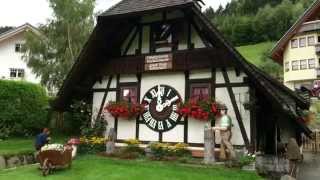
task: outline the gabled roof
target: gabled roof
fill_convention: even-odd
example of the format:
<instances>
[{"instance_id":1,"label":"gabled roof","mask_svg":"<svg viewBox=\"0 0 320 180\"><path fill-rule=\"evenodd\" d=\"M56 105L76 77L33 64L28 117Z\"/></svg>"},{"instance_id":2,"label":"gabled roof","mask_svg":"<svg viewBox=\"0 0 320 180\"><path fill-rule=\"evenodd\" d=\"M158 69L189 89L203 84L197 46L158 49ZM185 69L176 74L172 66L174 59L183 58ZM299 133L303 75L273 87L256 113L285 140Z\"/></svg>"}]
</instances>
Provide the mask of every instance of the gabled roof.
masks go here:
<instances>
[{"instance_id":1,"label":"gabled roof","mask_svg":"<svg viewBox=\"0 0 320 180\"><path fill-rule=\"evenodd\" d=\"M101 16L112 16L119 15L130 14L138 12L143 12L151 10L159 9L163 8L174 7L189 4L195 2L192 0L160 0L162 1L156 0L138 0L140 1L132 0L123 0L118 3L100 15Z\"/></svg>"},{"instance_id":2,"label":"gabled roof","mask_svg":"<svg viewBox=\"0 0 320 180\"><path fill-rule=\"evenodd\" d=\"M13 27L7 26L3 27L0 27L0 36L3 32L4 33L12 29L13 29Z\"/></svg>"},{"instance_id":3,"label":"gabled roof","mask_svg":"<svg viewBox=\"0 0 320 180\"><path fill-rule=\"evenodd\" d=\"M293 37L297 34L304 23L310 21L320 14L320 0L315 0L313 4L302 14L294 24L285 34L277 43L274 47L271 52L271 57L278 63L282 65L283 63L283 54L285 49L287 45Z\"/></svg>"},{"instance_id":4,"label":"gabled roof","mask_svg":"<svg viewBox=\"0 0 320 180\"><path fill-rule=\"evenodd\" d=\"M89 94L93 85L98 79L95 77L96 69L102 66L104 62L110 60L110 55L117 50L121 35L131 32L126 29L131 29L135 22L130 17L126 16L126 18L121 18L116 21L111 19L98 19L98 24L88 41L81 52L78 59L75 63L65 80L63 85L60 90L57 98L53 104L53 107L58 110L63 110L68 106L77 93L85 93ZM212 24L208 18L204 15L202 13L195 3L193 3L189 6L184 6L181 10L185 12L187 18L195 18L197 22L203 27L204 34L206 34L208 40L220 48L221 52L229 55L231 60L248 75L252 86L253 86L276 105L276 108L286 114L301 127L306 134L310 134L312 132L297 120L299 116L296 111L298 107L302 109L309 109L309 103L292 91L276 80L272 78L244 59L240 54L221 34ZM128 3L128 0L124 0L108 11L113 12L113 9L117 9L118 16L120 12L128 13L127 6L124 7L122 3ZM90 82L86 84L81 84L85 78L90 79ZM131 0L131 4L139 4L140 0ZM155 4L160 4L164 1L156 0L151 0ZM218 60L220 59L214 56L210 56L210 59L214 60ZM181 4L183 2L189 3L191 1L180 0ZM104 42L100 42L104 39L108 39L108 43ZM149 8L145 8L139 7L143 10L149 10ZM122 11L121 7L126 8ZM165 2L169 2L169 0L165 0ZM99 46L99 43L104 44ZM150 2L145 0L143 1Z\"/></svg>"},{"instance_id":5,"label":"gabled roof","mask_svg":"<svg viewBox=\"0 0 320 180\"><path fill-rule=\"evenodd\" d=\"M7 39L12 37L23 32L30 30L37 34L41 34L40 33L37 28L36 28L30 24L29 23L25 23L27 24L24 24L20 26L15 28L11 28L11 29L4 32L1 34L0 32L0 42Z\"/></svg>"}]
</instances>

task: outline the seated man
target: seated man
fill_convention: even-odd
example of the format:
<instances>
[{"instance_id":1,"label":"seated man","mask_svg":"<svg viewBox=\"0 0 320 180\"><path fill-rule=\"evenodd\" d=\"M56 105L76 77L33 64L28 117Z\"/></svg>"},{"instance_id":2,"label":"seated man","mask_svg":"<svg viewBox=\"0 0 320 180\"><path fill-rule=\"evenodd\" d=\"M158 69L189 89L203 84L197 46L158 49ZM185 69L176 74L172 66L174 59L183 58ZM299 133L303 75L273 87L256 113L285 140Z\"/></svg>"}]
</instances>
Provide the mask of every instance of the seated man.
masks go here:
<instances>
[{"instance_id":1,"label":"seated man","mask_svg":"<svg viewBox=\"0 0 320 180\"><path fill-rule=\"evenodd\" d=\"M40 151L43 146L49 143L50 139L49 134L50 136L50 132L48 128L44 128L42 133L38 134L36 137L35 145L35 149L38 151Z\"/></svg>"}]
</instances>

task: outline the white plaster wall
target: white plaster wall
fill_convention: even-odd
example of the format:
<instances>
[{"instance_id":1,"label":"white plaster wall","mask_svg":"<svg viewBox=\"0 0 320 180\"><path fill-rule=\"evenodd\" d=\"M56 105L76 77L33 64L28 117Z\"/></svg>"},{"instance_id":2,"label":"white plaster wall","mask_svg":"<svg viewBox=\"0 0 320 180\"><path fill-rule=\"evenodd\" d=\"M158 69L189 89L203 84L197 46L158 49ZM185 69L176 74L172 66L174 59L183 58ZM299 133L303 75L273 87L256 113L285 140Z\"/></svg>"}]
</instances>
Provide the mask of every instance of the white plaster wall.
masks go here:
<instances>
[{"instance_id":1,"label":"white plaster wall","mask_svg":"<svg viewBox=\"0 0 320 180\"><path fill-rule=\"evenodd\" d=\"M144 26L143 29L142 47L142 54L146 54L149 53L150 49L150 27L148 26Z\"/></svg>"},{"instance_id":2,"label":"white plaster wall","mask_svg":"<svg viewBox=\"0 0 320 180\"><path fill-rule=\"evenodd\" d=\"M225 81L223 76L222 71L219 67L216 71L216 83L219 84L225 83Z\"/></svg>"},{"instance_id":3,"label":"white plaster wall","mask_svg":"<svg viewBox=\"0 0 320 180\"><path fill-rule=\"evenodd\" d=\"M118 127L117 138L121 140L134 139L135 139L136 131L136 121L137 120L133 119L128 120L120 118L118 120Z\"/></svg>"},{"instance_id":4,"label":"white plaster wall","mask_svg":"<svg viewBox=\"0 0 320 180\"><path fill-rule=\"evenodd\" d=\"M188 142L191 143L204 143L204 129L205 125L209 122L203 122L189 117L188 120Z\"/></svg>"},{"instance_id":5,"label":"white plaster wall","mask_svg":"<svg viewBox=\"0 0 320 180\"><path fill-rule=\"evenodd\" d=\"M238 77L236 74L236 72L234 68L230 69L232 68L228 69L227 70L230 82L233 83L240 83L244 81L242 80L246 77L248 76L243 72L241 71Z\"/></svg>"},{"instance_id":6,"label":"white plaster wall","mask_svg":"<svg viewBox=\"0 0 320 180\"><path fill-rule=\"evenodd\" d=\"M93 102L92 109L93 107L92 114L92 120L93 122L96 118L98 113L103 99L104 93L105 92L95 92L93 96ZM104 115L108 123L108 129L113 128L114 128L114 117L109 114L111 113L105 113ZM109 92L106 98L106 100L104 106L110 101L115 101L116 99L116 92Z\"/></svg>"},{"instance_id":7,"label":"white plaster wall","mask_svg":"<svg viewBox=\"0 0 320 180\"><path fill-rule=\"evenodd\" d=\"M175 129L167 132L164 132L163 135L163 141L166 142L183 142L184 140L184 126L182 125L178 125L174 128Z\"/></svg>"},{"instance_id":8,"label":"white plaster wall","mask_svg":"<svg viewBox=\"0 0 320 180\"><path fill-rule=\"evenodd\" d=\"M104 89L106 88L108 84L109 76L104 76L106 77L103 77L101 82L98 81L94 84L93 89ZM112 79L112 81L110 85L110 88L116 88L117 84L117 77L114 75Z\"/></svg>"},{"instance_id":9,"label":"white plaster wall","mask_svg":"<svg viewBox=\"0 0 320 180\"><path fill-rule=\"evenodd\" d=\"M139 130L139 140L143 141L147 141L158 142L159 140L159 133L156 132L152 130L145 125L141 125L140 123Z\"/></svg>"},{"instance_id":10,"label":"white plaster wall","mask_svg":"<svg viewBox=\"0 0 320 180\"><path fill-rule=\"evenodd\" d=\"M26 63L22 60L22 57L23 53L15 52L15 44L19 43L20 44L24 44L25 40L24 39L24 33L20 33L15 36L0 42L0 79L10 79L10 68L24 69L25 71L25 77L23 80L34 83L40 83L40 78L38 78L33 74L31 69L27 67Z\"/></svg>"},{"instance_id":11,"label":"white plaster wall","mask_svg":"<svg viewBox=\"0 0 320 180\"><path fill-rule=\"evenodd\" d=\"M192 29L191 42L194 43L194 47L197 48L205 48L205 45L199 36L197 32L194 28L195 27L190 28Z\"/></svg>"},{"instance_id":12,"label":"white plaster wall","mask_svg":"<svg viewBox=\"0 0 320 180\"><path fill-rule=\"evenodd\" d=\"M212 77L212 73L210 69L204 69L200 70L194 70L190 71L190 73L189 78L192 79L207 79Z\"/></svg>"}]
</instances>

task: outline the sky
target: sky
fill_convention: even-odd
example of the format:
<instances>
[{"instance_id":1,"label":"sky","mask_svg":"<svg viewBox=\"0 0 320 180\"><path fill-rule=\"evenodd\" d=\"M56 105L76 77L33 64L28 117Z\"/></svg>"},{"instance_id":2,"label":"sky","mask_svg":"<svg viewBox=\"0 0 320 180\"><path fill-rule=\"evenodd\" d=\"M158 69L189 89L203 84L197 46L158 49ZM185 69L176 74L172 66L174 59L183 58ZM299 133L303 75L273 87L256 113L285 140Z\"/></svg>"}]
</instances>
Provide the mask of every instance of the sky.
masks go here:
<instances>
[{"instance_id":1,"label":"sky","mask_svg":"<svg viewBox=\"0 0 320 180\"><path fill-rule=\"evenodd\" d=\"M52 12L49 7L48 0L1 0L0 13L0 26L19 26L28 22L29 23L36 26L42 23L45 23L47 19L51 18ZM121 0L97 0L95 12L100 12L107 9ZM206 7L212 6L214 9L218 8L220 4L224 6L231 0L204 0Z\"/></svg>"}]
</instances>

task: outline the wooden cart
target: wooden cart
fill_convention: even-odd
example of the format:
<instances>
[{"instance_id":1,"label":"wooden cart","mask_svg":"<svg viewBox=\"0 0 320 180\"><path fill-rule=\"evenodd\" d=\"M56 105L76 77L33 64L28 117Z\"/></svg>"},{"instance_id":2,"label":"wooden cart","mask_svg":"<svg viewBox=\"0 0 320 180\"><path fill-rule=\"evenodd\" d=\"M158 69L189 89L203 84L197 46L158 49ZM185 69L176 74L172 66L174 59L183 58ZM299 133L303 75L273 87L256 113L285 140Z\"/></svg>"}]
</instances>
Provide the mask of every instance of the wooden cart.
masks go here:
<instances>
[{"instance_id":1,"label":"wooden cart","mask_svg":"<svg viewBox=\"0 0 320 180\"><path fill-rule=\"evenodd\" d=\"M43 176L46 176L50 174L54 169L69 168L71 167L72 163L72 149L67 149L63 151L51 150L43 151L38 154L38 160L40 164L40 168L42 171Z\"/></svg>"}]
</instances>

